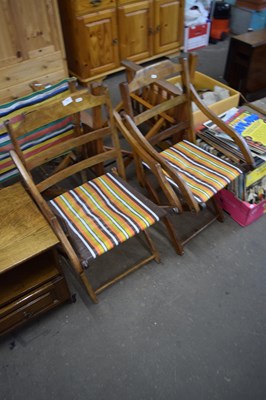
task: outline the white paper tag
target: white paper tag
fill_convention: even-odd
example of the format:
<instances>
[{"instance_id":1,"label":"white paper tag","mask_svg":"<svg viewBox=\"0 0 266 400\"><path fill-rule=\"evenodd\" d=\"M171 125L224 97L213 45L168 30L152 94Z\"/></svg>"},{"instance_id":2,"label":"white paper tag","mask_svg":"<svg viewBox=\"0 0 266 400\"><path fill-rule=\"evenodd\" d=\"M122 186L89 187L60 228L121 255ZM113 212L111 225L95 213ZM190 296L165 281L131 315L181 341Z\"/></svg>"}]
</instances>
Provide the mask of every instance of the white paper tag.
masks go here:
<instances>
[{"instance_id":1,"label":"white paper tag","mask_svg":"<svg viewBox=\"0 0 266 400\"><path fill-rule=\"evenodd\" d=\"M80 97L76 99L75 98L75 102L78 102L76 103L83 101L83 99L84 98Z\"/></svg>"},{"instance_id":2,"label":"white paper tag","mask_svg":"<svg viewBox=\"0 0 266 400\"><path fill-rule=\"evenodd\" d=\"M65 107L66 106L74 101L72 99L71 97L68 97L62 101L62 103Z\"/></svg>"}]
</instances>

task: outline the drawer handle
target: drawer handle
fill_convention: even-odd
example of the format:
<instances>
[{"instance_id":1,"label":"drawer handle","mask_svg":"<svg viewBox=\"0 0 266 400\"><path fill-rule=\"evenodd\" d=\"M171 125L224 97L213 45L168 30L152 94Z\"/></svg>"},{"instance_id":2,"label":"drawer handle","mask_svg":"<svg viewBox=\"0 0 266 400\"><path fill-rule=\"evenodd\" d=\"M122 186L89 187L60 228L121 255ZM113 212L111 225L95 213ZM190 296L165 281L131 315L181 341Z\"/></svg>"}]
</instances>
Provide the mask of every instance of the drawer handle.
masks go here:
<instances>
[{"instance_id":1,"label":"drawer handle","mask_svg":"<svg viewBox=\"0 0 266 400\"><path fill-rule=\"evenodd\" d=\"M23 316L27 319L31 318L33 315L33 313L25 311L23 312Z\"/></svg>"},{"instance_id":2,"label":"drawer handle","mask_svg":"<svg viewBox=\"0 0 266 400\"><path fill-rule=\"evenodd\" d=\"M92 4L94 6L99 6L100 5L102 0L90 0L90 4Z\"/></svg>"}]
</instances>

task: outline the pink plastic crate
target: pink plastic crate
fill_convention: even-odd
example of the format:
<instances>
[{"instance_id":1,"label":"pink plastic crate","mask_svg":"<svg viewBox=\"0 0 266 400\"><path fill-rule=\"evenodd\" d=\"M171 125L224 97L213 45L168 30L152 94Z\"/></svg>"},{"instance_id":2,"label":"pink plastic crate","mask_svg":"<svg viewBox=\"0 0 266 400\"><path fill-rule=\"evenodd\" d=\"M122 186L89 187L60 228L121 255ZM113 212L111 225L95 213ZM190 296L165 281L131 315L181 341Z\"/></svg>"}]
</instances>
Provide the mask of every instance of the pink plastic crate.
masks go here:
<instances>
[{"instance_id":1,"label":"pink plastic crate","mask_svg":"<svg viewBox=\"0 0 266 400\"><path fill-rule=\"evenodd\" d=\"M225 189L220 191L216 196L221 207L238 223L242 226L246 226L257 220L259 218L264 214L266 214L266 198L258 204L250 204L244 201L242 201L235 197L233 193Z\"/></svg>"}]
</instances>

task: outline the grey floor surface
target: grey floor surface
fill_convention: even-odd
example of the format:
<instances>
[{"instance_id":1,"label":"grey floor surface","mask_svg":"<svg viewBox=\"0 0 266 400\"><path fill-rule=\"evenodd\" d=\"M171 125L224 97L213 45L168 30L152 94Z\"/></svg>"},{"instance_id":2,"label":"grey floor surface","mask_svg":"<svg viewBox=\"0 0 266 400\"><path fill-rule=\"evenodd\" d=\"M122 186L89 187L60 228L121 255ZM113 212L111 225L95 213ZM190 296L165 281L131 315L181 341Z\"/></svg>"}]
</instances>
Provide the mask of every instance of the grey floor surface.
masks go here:
<instances>
[{"instance_id":1,"label":"grey floor surface","mask_svg":"<svg viewBox=\"0 0 266 400\"><path fill-rule=\"evenodd\" d=\"M0 339L0 400L73 400L229 400L266 400L266 331L265 216L244 229L226 215L224 223L215 223L187 244L183 258L176 255L168 240L163 225L151 230L161 255L161 264L151 263L99 295L99 305L93 305L75 279L66 271L71 291L77 295L77 303L64 305ZM223 72L228 43L222 42L200 51L199 70L221 80ZM117 85L122 75L117 73L107 81L115 99L118 92ZM90 273L97 276L103 264L106 268L115 265L115 259L104 258ZM123 255L130 260L139 246L129 245L124 248Z\"/></svg>"}]
</instances>

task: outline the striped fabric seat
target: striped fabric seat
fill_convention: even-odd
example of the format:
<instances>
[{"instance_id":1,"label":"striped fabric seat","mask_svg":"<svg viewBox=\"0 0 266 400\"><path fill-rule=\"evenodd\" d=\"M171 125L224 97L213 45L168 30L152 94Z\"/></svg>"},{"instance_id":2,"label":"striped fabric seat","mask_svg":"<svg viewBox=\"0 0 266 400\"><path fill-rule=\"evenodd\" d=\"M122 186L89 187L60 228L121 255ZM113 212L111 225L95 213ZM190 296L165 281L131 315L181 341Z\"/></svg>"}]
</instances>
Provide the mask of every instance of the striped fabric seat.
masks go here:
<instances>
[{"instance_id":1,"label":"striped fabric seat","mask_svg":"<svg viewBox=\"0 0 266 400\"><path fill-rule=\"evenodd\" d=\"M200 203L205 203L216 193L227 186L232 181L241 174L241 170L227 162L217 157L198 147L190 142L184 140L160 153L182 177L191 190L196 200ZM174 183L168 176L168 180L174 185Z\"/></svg>"},{"instance_id":2,"label":"striped fabric seat","mask_svg":"<svg viewBox=\"0 0 266 400\"><path fill-rule=\"evenodd\" d=\"M4 121L12 118L19 119L19 115L34 109L40 104L43 104L50 101L53 101L58 98L64 93L68 96L68 83L66 79L54 85L50 85L45 89L32 93L29 95L15 100L6 104L0 105L0 183L9 180L17 175L17 171L9 155L11 144L9 136L4 125ZM64 141L73 134L73 126L71 118L68 118L56 121L55 123L45 126L33 132L27 133L22 139L22 149L28 159L37 153L52 146L56 143Z\"/></svg>"},{"instance_id":3,"label":"striped fabric seat","mask_svg":"<svg viewBox=\"0 0 266 400\"><path fill-rule=\"evenodd\" d=\"M107 173L61 195L50 201L50 205L53 211L65 226L72 244L80 256L83 266L86 267L91 260L104 253L144 230L159 220L164 213L161 209L153 204L116 175Z\"/></svg>"}]
</instances>

